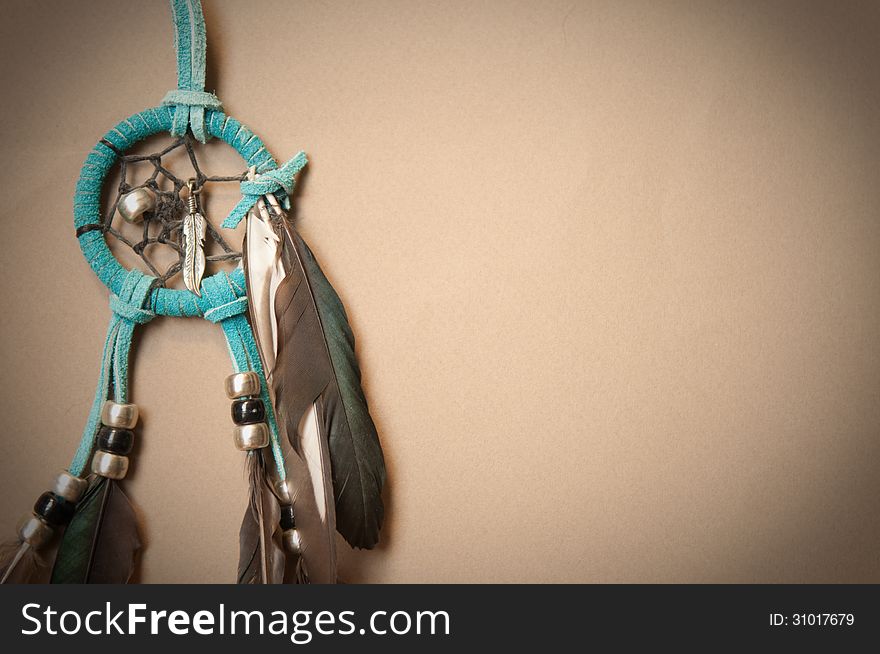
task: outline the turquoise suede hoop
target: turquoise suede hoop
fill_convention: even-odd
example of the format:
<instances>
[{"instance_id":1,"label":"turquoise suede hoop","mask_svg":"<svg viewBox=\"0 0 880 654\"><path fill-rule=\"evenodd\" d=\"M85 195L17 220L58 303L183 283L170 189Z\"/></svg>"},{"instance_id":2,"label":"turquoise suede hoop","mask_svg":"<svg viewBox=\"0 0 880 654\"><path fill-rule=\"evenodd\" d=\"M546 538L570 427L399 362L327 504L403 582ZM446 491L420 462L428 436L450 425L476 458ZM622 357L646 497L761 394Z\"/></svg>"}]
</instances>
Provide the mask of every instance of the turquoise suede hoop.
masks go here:
<instances>
[{"instance_id":1,"label":"turquoise suede hoop","mask_svg":"<svg viewBox=\"0 0 880 654\"><path fill-rule=\"evenodd\" d=\"M88 155L83 165L74 198L74 224L79 234L78 241L85 257L94 272L113 294L119 295L128 272L113 255L100 228L102 223L100 203L102 186L110 169L117 160L117 154L102 141L108 142L121 153L148 136L171 131L175 114L174 106L161 106L140 112L122 121L109 131ZM226 142L242 156L248 167L254 166L258 174L277 169L277 164L259 137L235 119L227 116L222 111L207 111L205 116L208 133ZM202 316L213 307L206 296L200 298L187 290L156 288L151 291L149 307L156 315L177 316ZM238 268L229 276L238 288L244 289L243 272ZM211 279L226 277L226 273L218 272Z\"/></svg>"},{"instance_id":2,"label":"turquoise suede hoop","mask_svg":"<svg viewBox=\"0 0 880 654\"><path fill-rule=\"evenodd\" d=\"M85 158L74 196L74 223L79 244L89 265L111 293L111 316L96 394L83 434L69 470L78 477L84 473L94 448L102 406L110 394L117 403L128 403L128 362L135 325L148 322L157 315L184 317L200 316L222 326L235 372L254 371L261 380L261 394L270 431L270 446L280 480L287 479L278 428L258 348L247 318L246 280L241 266L230 273L222 271L202 280L201 298L190 291L155 287L156 280L135 269L127 271L111 252L105 237L101 212L101 192L108 173L122 152L149 136L164 132L180 137L189 129L201 143L213 135L232 146L260 177L241 182L242 198L223 224L227 228L235 228L261 196L273 192L287 209L295 175L307 162L302 152L279 168L261 140L245 126L222 112L216 96L204 92L205 44L204 21L199 0L170 0L176 31L178 89L167 94L161 106L137 113L114 126Z\"/></svg>"}]
</instances>

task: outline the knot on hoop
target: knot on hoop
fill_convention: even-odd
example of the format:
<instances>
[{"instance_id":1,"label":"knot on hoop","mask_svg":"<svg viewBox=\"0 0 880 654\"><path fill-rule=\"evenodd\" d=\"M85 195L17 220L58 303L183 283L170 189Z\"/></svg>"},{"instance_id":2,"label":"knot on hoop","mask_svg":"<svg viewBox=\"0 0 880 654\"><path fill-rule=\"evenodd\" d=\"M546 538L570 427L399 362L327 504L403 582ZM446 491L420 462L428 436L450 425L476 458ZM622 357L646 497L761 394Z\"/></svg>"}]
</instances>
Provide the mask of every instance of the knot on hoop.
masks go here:
<instances>
[{"instance_id":1,"label":"knot on hoop","mask_svg":"<svg viewBox=\"0 0 880 654\"><path fill-rule=\"evenodd\" d=\"M234 229L240 222L261 196L274 193L286 211L290 209L290 199L295 183L295 175L304 168L308 161L304 152L300 152L280 167L268 170L258 175L252 180L245 180L240 183L242 198L224 221L222 227L230 229Z\"/></svg>"},{"instance_id":2,"label":"knot on hoop","mask_svg":"<svg viewBox=\"0 0 880 654\"><path fill-rule=\"evenodd\" d=\"M126 403L128 395L128 380L129 356L136 324L144 324L156 316L153 312L142 308L149 300L154 278L134 269L125 273L118 294L111 294L110 305L112 313L104 346L100 376L93 404L79 446L69 469L75 475L80 476L89 461L100 422L101 408L106 398L111 397L117 402Z\"/></svg>"},{"instance_id":3,"label":"knot on hoop","mask_svg":"<svg viewBox=\"0 0 880 654\"><path fill-rule=\"evenodd\" d=\"M196 139L203 143L207 141L208 135L205 123L205 110L221 110L222 104L215 94L199 90L177 89L168 92L162 100L162 106L174 106L174 113L171 133L176 136L184 136L189 126Z\"/></svg>"},{"instance_id":4,"label":"knot on hoop","mask_svg":"<svg viewBox=\"0 0 880 654\"><path fill-rule=\"evenodd\" d=\"M110 308L114 315L132 325L137 324L144 324L152 320L156 315L153 311L142 308L146 302L155 278L144 274L135 269L127 271L119 296L111 293L110 302Z\"/></svg>"},{"instance_id":5,"label":"knot on hoop","mask_svg":"<svg viewBox=\"0 0 880 654\"><path fill-rule=\"evenodd\" d=\"M132 305L124 301L115 295L111 295L110 300L110 308L113 313L120 318L134 324L144 324L152 320L156 315L154 312L138 307Z\"/></svg>"}]
</instances>

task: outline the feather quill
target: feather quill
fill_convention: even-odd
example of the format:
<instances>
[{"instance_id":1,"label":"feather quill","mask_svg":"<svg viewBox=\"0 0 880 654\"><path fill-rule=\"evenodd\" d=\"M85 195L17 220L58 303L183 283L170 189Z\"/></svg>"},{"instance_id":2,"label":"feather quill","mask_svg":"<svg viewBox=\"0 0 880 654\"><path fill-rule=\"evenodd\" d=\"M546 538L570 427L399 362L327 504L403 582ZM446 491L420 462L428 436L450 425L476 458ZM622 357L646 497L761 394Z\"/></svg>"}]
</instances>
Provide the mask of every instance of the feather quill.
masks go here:
<instances>
[{"instance_id":1,"label":"feather quill","mask_svg":"<svg viewBox=\"0 0 880 654\"><path fill-rule=\"evenodd\" d=\"M48 579L49 568L44 558L32 547L26 542L17 541L6 543L0 547L0 584L16 584L45 583Z\"/></svg>"},{"instance_id":2,"label":"feather quill","mask_svg":"<svg viewBox=\"0 0 880 654\"><path fill-rule=\"evenodd\" d=\"M98 477L77 505L76 513L65 531L56 559L51 578L51 583L127 583L133 573L136 554L141 548L135 513L129 500L116 481Z\"/></svg>"},{"instance_id":3,"label":"feather quill","mask_svg":"<svg viewBox=\"0 0 880 654\"><path fill-rule=\"evenodd\" d=\"M269 195L269 200L280 217L270 226L279 240L275 246L277 263L250 243L246 245L245 270L249 283L250 309L261 353L270 364L266 366L279 424L294 448L306 461L317 503L321 503L322 487L329 493L328 468L334 497L336 528L353 547L371 548L376 544L384 513L381 492L385 479L384 461L376 432L360 382L360 372L354 354L354 339L341 301L319 267L311 251ZM267 285L275 290L255 301L251 294L250 279L256 267L282 278ZM315 411L312 430L305 414ZM262 218L253 213L248 224Z\"/></svg>"}]
</instances>

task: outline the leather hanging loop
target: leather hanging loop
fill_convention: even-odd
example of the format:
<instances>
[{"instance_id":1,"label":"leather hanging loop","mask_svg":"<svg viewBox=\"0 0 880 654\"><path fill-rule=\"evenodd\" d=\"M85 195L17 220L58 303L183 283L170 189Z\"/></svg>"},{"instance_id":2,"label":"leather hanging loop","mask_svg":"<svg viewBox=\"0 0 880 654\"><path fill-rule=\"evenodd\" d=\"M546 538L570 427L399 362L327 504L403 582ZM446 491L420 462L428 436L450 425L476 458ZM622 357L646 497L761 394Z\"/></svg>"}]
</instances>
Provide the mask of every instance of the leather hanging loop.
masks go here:
<instances>
[{"instance_id":1,"label":"leather hanging loop","mask_svg":"<svg viewBox=\"0 0 880 654\"><path fill-rule=\"evenodd\" d=\"M178 89L170 91L162 101L162 105L175 107L171 131L174 136L183 136L189 128L197 140L203 143L211 136L206 127L205 114L206 110L219 110L223 107L217 96L204 90L206 62L206 34L204 18L200 0L171 0L171 6L175 28L175 45L177 56Z\"/></svg>"}]
</instances>

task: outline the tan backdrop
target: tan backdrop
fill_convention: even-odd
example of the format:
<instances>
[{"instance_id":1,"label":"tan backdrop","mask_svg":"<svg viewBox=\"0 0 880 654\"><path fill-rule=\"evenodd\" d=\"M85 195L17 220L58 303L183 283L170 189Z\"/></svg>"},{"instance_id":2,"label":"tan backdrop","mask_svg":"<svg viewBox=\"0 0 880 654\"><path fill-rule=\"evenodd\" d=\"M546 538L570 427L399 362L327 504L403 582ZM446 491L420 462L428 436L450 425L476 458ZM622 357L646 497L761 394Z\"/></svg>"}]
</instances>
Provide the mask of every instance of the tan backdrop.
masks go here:
<instances>
[{"instance_id":1,"label":"tan backdrop","mask_svg":"<svg viewBox=\"0 0 880 654\"><path fill-rule=\"evenodd\" d=\"M343 553L342 576L349 582L747 582L879 582L880 312L877 157L880 152L880 12L876 3L761 2L236 2L205 0L209 45L209 80L230 113L257 131L280 160L304 148L312 159L297 199L299 226L347 304L388 464L387 519L381 547L371 553ZM0 521L6 534L72 454L90 404L109 312L106 291L84 263L73 235L71 201L82 159L103 133L123 117L157 103L175 83L170 13L166 1L5 3L0 29L2 254L2 463ZM233 581L246 488L241 454L233 449L223 379L230 371L220 328L200 320L161 319L147 326L138 340L133 387L144 416L136 465L127 487L141 514L146 545L139 580L146 582ZM233 197L212 197L208 218L219 224Z\"/></svg>"}]
</instances>

